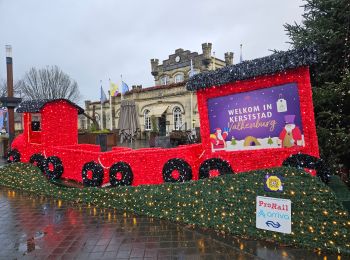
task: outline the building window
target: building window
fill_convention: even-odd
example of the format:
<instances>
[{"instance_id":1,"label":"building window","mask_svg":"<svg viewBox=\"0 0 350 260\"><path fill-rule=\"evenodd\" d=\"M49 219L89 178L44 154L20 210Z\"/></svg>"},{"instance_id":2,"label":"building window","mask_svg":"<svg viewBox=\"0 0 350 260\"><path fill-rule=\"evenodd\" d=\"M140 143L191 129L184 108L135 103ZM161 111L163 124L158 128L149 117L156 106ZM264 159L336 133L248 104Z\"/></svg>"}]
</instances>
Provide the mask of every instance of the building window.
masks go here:
<instances>
[{"instance_id":1,"label":"building window","mask_svg":"<svg viewBox=\"0 0 350 260\"><path fill-rule=\"evenodd\" d=\"M180 130L182 125L182 118L181 109L179 107L175 107L173 110L174 124L174 129L176 130Z\"/></svg>"},{"instance_id":2,"label":"building window","mask_svg":"<svg viewBox=\"0 0 350 260\"><path fill-rule=\"evenodd\" d=\"M151 130L151 122L149 114L150 112L149 110L145 110L144 112L144 116L145 130Z\"/></svg>"},{"instance_id":3,"label":"building window","mask_svg":"<svg viewBox=\"0 0 350 260\"><path fill-rule=\"evenodd\" d=\"M169 82L169 77L168 76L164 76L162 77L161 78L161 85L167 85Z\"/></svg>"},{"instance_id":4,"label":"building window","mask_svg":"<svg viewBox=\"0 0 350 260\"><path fill-rule=\"evenodd\" d=\"M182 82L184 80L184 76L181 72L181 74L176 74L174 78L174 82L177 83Z\"/></svg>"}]
</instances>

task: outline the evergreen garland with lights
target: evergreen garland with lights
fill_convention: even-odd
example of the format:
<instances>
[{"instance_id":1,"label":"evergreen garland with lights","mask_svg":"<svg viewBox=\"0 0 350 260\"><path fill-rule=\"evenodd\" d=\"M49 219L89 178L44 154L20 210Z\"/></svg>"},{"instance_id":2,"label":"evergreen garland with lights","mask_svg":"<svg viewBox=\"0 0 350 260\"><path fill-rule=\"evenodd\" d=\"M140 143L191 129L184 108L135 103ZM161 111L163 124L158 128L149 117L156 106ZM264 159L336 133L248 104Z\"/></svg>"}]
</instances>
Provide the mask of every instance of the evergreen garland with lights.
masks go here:
<instances>
[{"instance_id":1,"label":"evergreen garland with lights","mask_svg":"<svg viewBox=\"0 0 350 260\"><path fill-rule=\"evenodd\" d=\"M114 208L152 217L156 217L197 226L214 229L220 232L239 236L271 241L313 249L323 250L345 254L350 254L350 223L349 214L337 200L333 192L321 181L300 169L285 167L254 171L246 173L224 175L219 177L181 183L168 183L160 185L128 186L122 186L106 189L91 187L82 189L61 187L48 182L38 168L29 164L15 163L0 169L0 185L40 195L50 196L57 199L89 204L98 207ZM269 196L292 200L292 234L285 234L257 229L255 225L256 196ZM266 174L278 174L284 178L284 187L283 192L277 193L264 192L264 178Z\"/></svg>"}]
</instances>

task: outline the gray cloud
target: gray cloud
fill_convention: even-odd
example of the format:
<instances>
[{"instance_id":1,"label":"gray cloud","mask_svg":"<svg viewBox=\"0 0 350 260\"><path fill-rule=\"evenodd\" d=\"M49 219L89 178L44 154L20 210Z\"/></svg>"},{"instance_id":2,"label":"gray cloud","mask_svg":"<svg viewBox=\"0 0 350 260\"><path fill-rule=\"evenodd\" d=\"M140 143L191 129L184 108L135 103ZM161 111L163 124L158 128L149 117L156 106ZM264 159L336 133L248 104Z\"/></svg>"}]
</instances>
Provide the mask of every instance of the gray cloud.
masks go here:
<instances>
[{"instance_id":1,"label":"gray cloud","mask_svg":"<svg viewBox=\"0 0 350 260\"><path fill-rule=\"evenodd\" d=\"M33 0L0 0L0 78L6 79L5 54L4 44L12 44L13 50L15 79L19 79L31 66L42 67L49 65L57 65L77 81L84 99L99 100L99 83L102 79L104 88L107 92L109 78L118 83L122 74L124 79L129 85L138 84L148 87L154 84L150 69L150 58L166 59L177 47L201 53L201 42L212 42L216 57L223 59L224 51L235 51L235 62L239 60L239 44L244 43L243 55L246 60L268 55L270 49L284 50L289 48L283 26L284 23L300 22L303 11L301 0L270 0L266 1L252 0L241 1L223 0L191 0L166 1L158 0L141 1L83 0L77 1L65 0L55 1Z\"/></svg>"}]
</instances>

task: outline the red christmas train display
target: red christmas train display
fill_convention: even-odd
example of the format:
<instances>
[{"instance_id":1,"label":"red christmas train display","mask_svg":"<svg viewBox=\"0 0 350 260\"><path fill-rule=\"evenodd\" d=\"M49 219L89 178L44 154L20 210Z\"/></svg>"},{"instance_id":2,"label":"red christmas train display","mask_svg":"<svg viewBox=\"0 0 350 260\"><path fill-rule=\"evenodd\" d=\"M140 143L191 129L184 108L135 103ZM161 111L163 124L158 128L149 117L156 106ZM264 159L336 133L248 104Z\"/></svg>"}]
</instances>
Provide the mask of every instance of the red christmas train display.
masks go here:
<instances>
[{"instance_id":1,"label":"red christmas train display","mask_svg":"<svg viewBox=\"0 0 350 260\"><path fill-rule=\"evenodd\" d=\"M78 114L83 113L83 109L66 99L25 101L18 106L17 112L23 113L24 132L16 137L8 154L8 162L27 162L35 164L50 178L58 179L62 178L80 182L87 186L100 186L109 183L113 186L122 185L160 184L166 182L181 182L206 178L213 176L286 165L291 165L315 169L321 172L323 164L319 157L313 110L311 89L308 66L315 61L313 52L309 50L294 50L226 67L219 70L195 75L187 83L188 90L197 92L201 139L203 143L178 146L173 148L144 148L136 150L124 147L112 147L111 151L101 152L99 145L85 144L78 144Z\"/></svg>"}]
</instances>

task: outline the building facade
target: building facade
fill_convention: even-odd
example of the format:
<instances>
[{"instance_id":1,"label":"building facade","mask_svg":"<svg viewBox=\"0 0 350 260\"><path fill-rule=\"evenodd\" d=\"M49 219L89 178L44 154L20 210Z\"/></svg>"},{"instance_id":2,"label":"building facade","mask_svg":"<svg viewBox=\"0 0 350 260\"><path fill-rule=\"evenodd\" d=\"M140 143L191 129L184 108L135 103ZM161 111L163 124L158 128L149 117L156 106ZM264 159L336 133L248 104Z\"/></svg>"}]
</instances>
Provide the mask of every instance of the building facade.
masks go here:
<instances>
[{"instance_id":1,"label":"building facade","mask_svg":"<svg viewBox=\"0 0 350 260\"><path fill-rule=\"evenodd\" d=\"M225 53L225 61L217 58L212 53L212 43L202 43L202 54L198 54L197 52L190 52L189 50L177 49L174 54L169 55L168 59L164 60L161 65L159 63L159 59L151 59L151 72L154 77L155 83L156 86L182 82L187 80L189 78L191 70L191 64L192 62L193 73L199 73L205 71L218 69L224 66L231 65L233 64L233 53L229 52Z\"/></svg>"},{"instance_id":2,"label":"building facade","mask_svg":"<svg viewBox=\"0 0 350 260\"><path fill-rule=\"evenodd\" d=\"M151 118L154 116L160 135L167 135L174 130L189 130L199 126L199 119L196 93L187 91L185 87L186 81L189 78L191 70L191 62L194 73L199 73L205 71L217 69L233 63L233 52L225 53L225 61L218 59L211 53L212 47L212 43L202 43L203 54L181 49L178 49L159 65L159 59L151 59L152 74L155 80L155 87L145 88L141 86L133 86L132 89L124 94L123 99L135 101L140 127L140 133L138 138L146 139L152 129ZM102 123L101 120L101 103L97 102L85 101L85 111L90 117L95 117L102 127L114 130L118 128L118 123L120 116L120 110L121 96L119 95L104 103L102 107ZM86 129L91 125L92 121L84 117L80 117L79 124L81 129Z\"/></svg>"},{"instance_id":3,"label":"building facade","mask_svg":"<svg viewBox=\"0 0 350 260\"><path fill-rule=\"evenodd\" d=\"M140 126L140 131L139 138L143 139L147 138L148 134L152 129L151 120L152 115L156 118L156 122L160 135L167 135L174 130L188 130L199 126L198 110L197 103L196 94L186 90L184 81L183 83L147 88L135 88L128 92L123 97L124 100L135 100ZM102 128L113 129L117 129L120 116L120 110L121 96L118 95L109 102L104 103L102 111L103 115L102 120ZM89 116L94 117L101 124L101 102L95 102L85 101L85 111ZM85 117L80 117L80 129L87 129L92 122Z\"/></svg>"}]
</instances>

